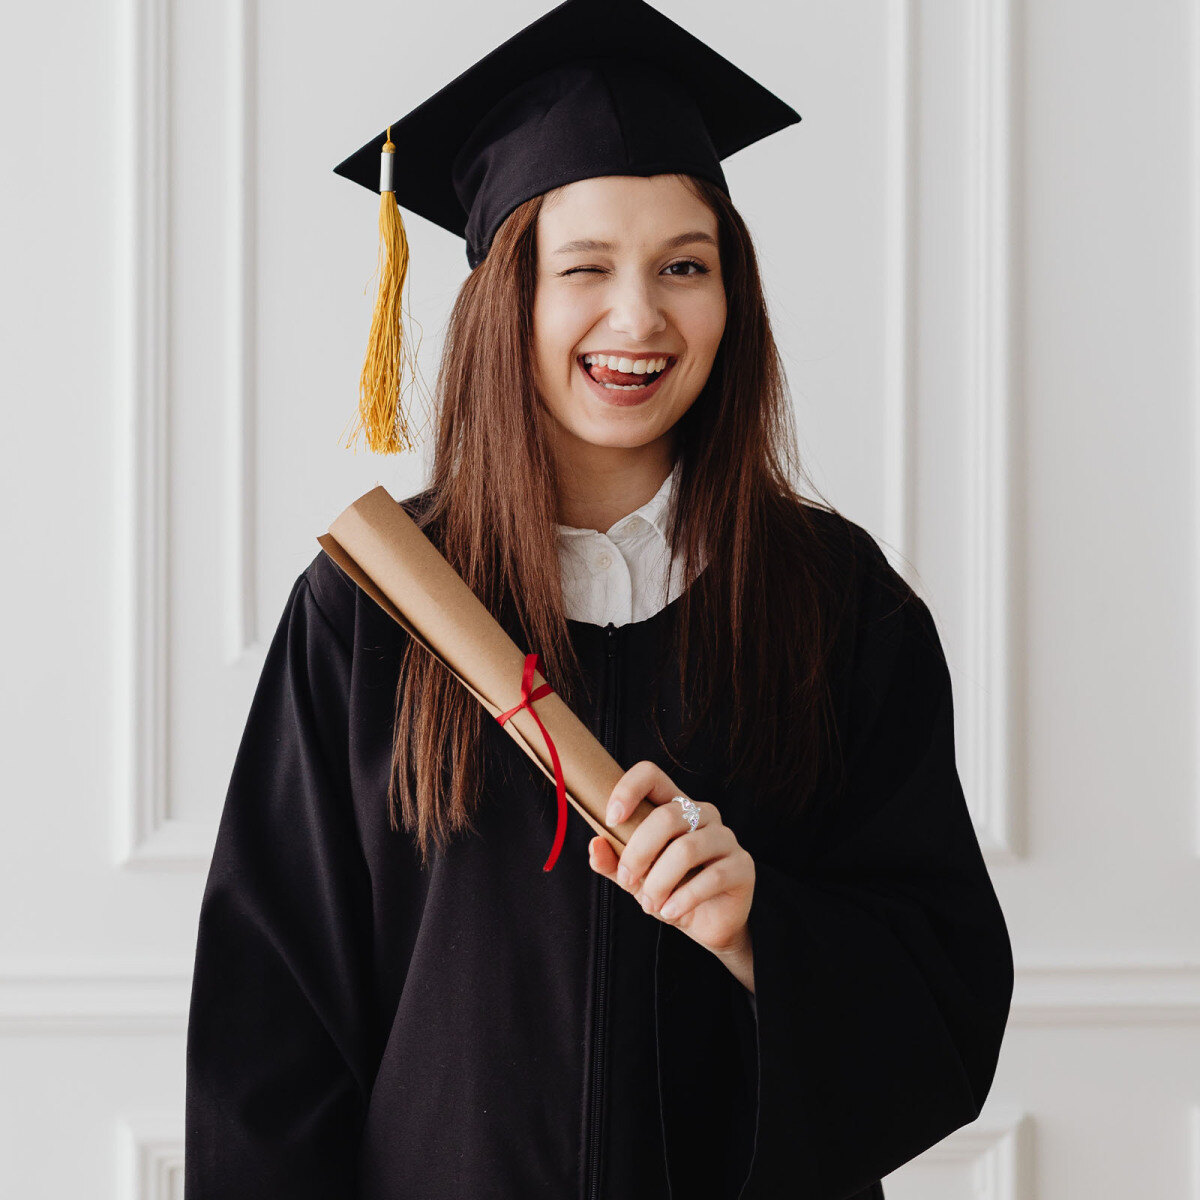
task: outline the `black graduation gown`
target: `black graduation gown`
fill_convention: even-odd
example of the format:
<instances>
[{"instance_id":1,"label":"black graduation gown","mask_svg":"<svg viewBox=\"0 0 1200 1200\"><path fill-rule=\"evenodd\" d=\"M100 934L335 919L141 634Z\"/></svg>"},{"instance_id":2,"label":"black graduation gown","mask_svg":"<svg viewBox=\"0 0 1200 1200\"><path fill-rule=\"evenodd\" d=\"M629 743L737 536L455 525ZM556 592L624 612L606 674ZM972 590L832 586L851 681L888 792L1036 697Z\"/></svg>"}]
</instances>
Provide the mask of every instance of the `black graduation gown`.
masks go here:
<instances>
[{"instance_id":1,"label":"black graduation gown","mask_svg":"<svg viewBox=\"0 0 1200 1200\"><path fill-rule=\"evenodd\" d=\"M839 657L835 695L850 773L845 796L812 828L781 830L753 807L751 789L719 789L721 738L700 738L684 773L663 763L647 719L648 671L680 603L623 628L571 622L571 635L598 688L586 720L624 767L645 757L660 762L689 796L714 803L757 863L751 915L757 1018L742 986L716 958L587 866L588 825L572 810L565 845L552 872L542 871L555 832L555 790L495 721L484 721L486 780L478 836L460 837L423 873L408 834L391 831L385 811L395 687L404 633L321 551L295 582L266 658L227 792L200 915L187 1040L185 1199L420 1200L553 1197L557 1200L879 1199L881 1178L978 1115L994 1075L1014 982L1010 941L955 772L950 678L929 611L917 597L899 606L880 578L898 579L869 535L855 525L866 568L855 586L855 619ZM658 699L664 726L678 730L671 686Z\"/></svg>"}]
</instances>

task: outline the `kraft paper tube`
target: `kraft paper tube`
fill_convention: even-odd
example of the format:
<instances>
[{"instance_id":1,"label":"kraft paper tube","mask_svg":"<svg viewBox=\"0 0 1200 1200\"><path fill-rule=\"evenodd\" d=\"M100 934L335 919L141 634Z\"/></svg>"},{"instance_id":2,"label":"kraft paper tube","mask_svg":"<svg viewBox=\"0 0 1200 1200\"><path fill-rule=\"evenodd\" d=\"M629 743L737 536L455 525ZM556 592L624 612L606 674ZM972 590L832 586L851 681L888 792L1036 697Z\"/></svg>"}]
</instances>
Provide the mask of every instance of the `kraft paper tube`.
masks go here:
<instances>
[{"instance_id":1,"label":"kraft paper tube","mask_svg":"<svg viewBox=\"0 0 1200 1200\"><path fill-rule=\"evenodd\" d=\"M396 500L379 485L348 507L317 540L325 552L369 595L464 684L494 718L521 703L520 685L526 656ZM605 836L619 857L634 830L656 806L644 798L628 820L610 829L603 820L608 798L624 771L555 691L531 702L558 750L568 801L598 834ZM553 764L545 740L532 714L523 707L501 726L554 784ZM535 672L533 691L545 680L540 672Z\"/></svg>"}]
</instances>

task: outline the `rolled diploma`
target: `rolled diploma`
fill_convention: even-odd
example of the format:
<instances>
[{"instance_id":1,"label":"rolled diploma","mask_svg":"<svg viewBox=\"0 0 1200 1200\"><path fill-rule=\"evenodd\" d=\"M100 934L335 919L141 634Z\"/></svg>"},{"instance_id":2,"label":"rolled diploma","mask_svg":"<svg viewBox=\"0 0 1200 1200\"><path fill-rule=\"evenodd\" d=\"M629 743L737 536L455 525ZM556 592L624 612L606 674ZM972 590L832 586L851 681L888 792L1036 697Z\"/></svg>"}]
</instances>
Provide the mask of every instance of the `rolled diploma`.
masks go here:
<instances>
[{"instance_id":1,"label":"rolled diploma","mask_svg":"<svg viewBox=\"0 0 1200 1200\"><path fill-rule=\"evenodd\" d=\"M454 674L494 718L521 702L520 684L526 656L387 489L378 485L341 513L317 540L325 552L384 610ZM555 691L532 701L558 752L568 801L597 833L605 837L619 857L634 830L656 806L644 798L626 821L611 828L603 821L608 798L624 771ZM553 764L544 738L528 708L522 708L502 725L553 784ZM540 672L535 672L533 691L545 680Z\"/></svg>"}]
</instances>

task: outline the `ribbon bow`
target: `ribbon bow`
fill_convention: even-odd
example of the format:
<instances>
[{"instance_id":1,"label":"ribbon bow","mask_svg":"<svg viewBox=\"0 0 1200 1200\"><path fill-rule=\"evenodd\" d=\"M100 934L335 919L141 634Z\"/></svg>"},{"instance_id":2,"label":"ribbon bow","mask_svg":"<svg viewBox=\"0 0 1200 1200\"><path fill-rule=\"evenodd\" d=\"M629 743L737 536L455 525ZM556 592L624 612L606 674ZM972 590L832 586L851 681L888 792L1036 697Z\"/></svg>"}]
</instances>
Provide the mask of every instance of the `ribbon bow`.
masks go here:
<instances>
[{"instance_id":1,"label":"ribbon bow","mask_svg":"<svg viewBox=\"0 0 1200 1200\"><path fill-rule=\"evenodd\" d=\"M531 702L553 691L553 687L546 681L535 690L531 690L538 657L537 653L526 654L521 684L521 703L498 715L496 719L502 725L522 708L528 708L541 730L553 762L557 797L557 824L553 847L543 868L545 872L552 870L565 839L567 816L565 782L556 748L551 738Z\"/></svg>"}]
</instances>

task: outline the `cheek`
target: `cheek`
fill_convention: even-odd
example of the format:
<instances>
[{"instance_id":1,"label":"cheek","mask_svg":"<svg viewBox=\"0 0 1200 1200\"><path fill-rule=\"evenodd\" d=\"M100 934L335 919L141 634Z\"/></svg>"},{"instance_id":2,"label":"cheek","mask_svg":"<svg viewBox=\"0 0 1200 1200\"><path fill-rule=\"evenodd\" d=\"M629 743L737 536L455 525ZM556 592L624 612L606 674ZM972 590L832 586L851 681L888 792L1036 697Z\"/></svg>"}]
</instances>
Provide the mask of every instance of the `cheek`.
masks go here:
<instances>
[{"instance_id":1,"label":"cheek","mask_svg":"<svg viewBox=\"0 0 1200 1200\"><path fill-rule=\"evenodd\" d=\"M717 297L698 304L688 313L688 341L699 351L701 350L710 357L715 355L725 328L727 309L723 293Z\"/></svg>"},{"instance_id":2,"label":"cheek","mask_svg":"<svg viewBox=\"0 0 1200 1200\"><path fill-rule=\"evenodd\" d=\"M549 288L540 290L534 304L533 317L533 331L536 354L541 367L549 378L567 378L574 365L574 348L585 336L594 323L594 318L588 315L587 306L569 292L555 292Z\"/></svg>"}]
</instances>

